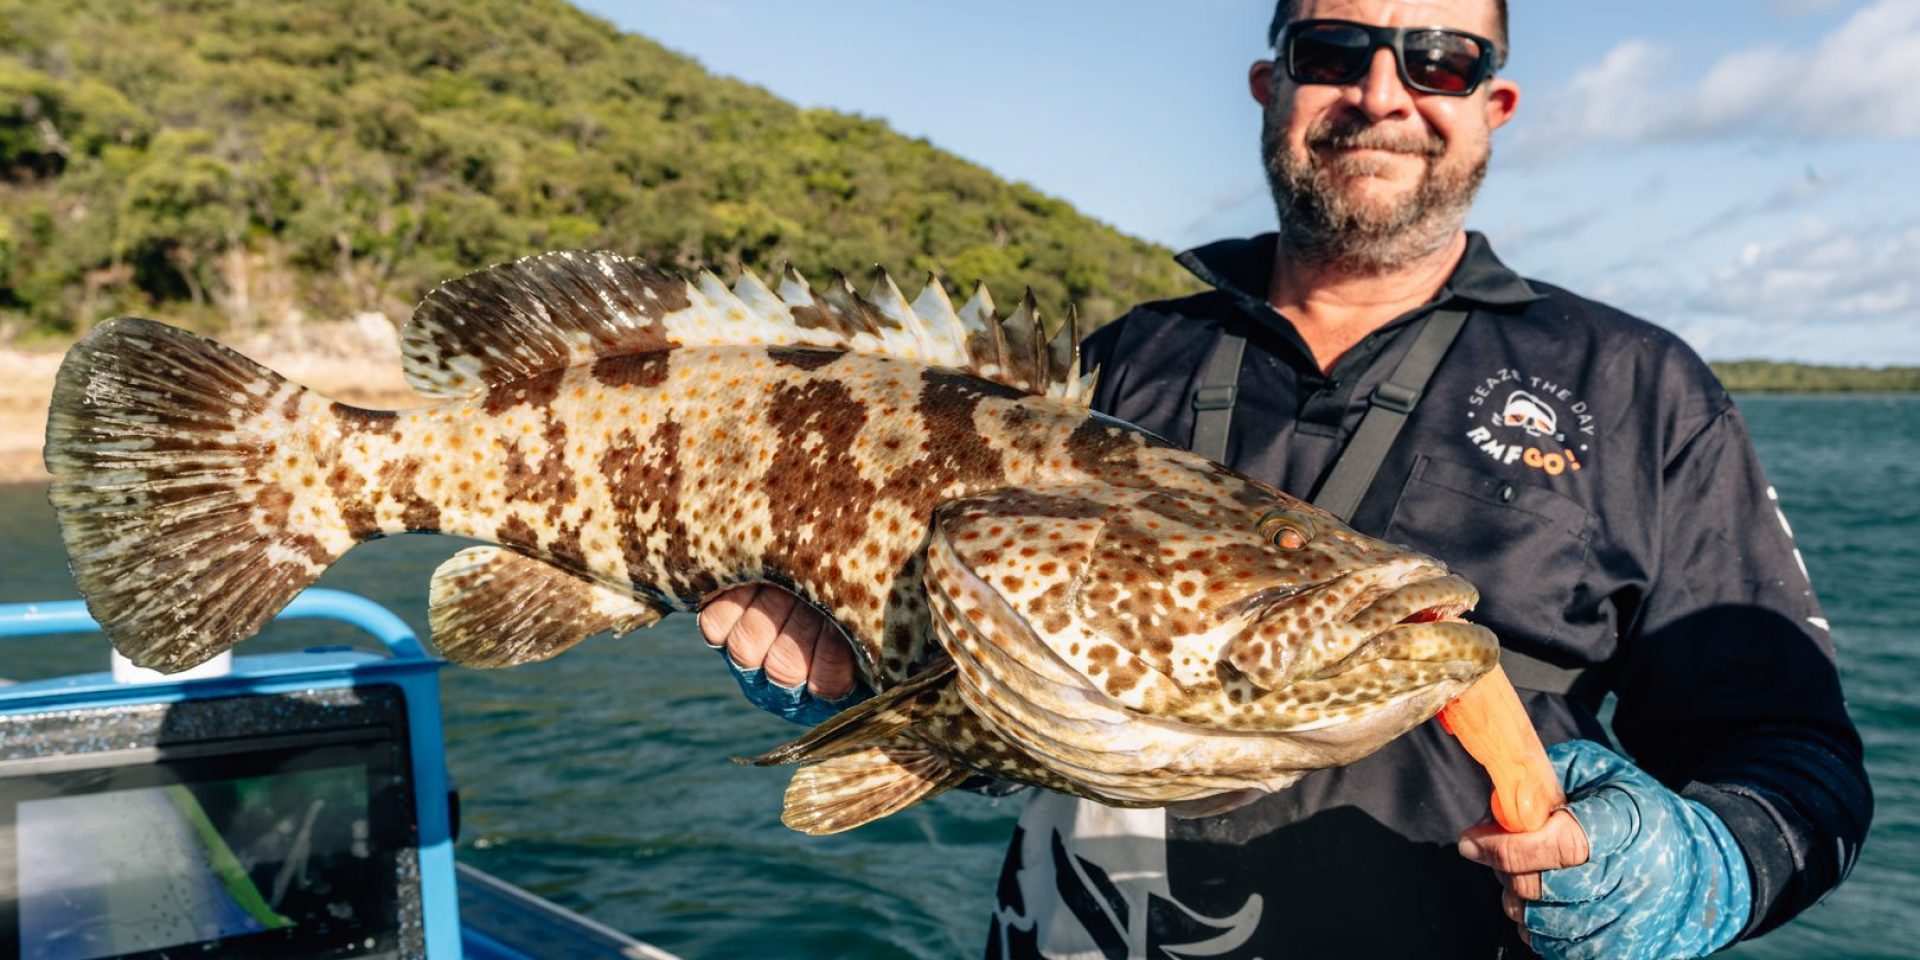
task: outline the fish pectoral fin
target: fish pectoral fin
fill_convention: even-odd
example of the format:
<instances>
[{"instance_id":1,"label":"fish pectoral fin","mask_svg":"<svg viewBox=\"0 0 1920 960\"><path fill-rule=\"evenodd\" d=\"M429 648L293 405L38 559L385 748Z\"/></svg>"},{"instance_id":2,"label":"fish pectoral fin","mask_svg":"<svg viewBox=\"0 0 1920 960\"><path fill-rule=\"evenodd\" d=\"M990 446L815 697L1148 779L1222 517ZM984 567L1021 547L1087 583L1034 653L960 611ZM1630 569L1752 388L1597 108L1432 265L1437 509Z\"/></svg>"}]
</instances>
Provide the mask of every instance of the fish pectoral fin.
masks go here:
<instances>
[{"instance_id":1,"label":"fish pectoral fin","mask_svg":"<svg viewBox=\"0 0 1920 960\"><path fill-rule=\"evenodd\" d=\"M892 740L930 713L942 690L953 678L955 669L952 660L942 659L927 666L908 679L824 722L800 738L743 762L761 766L816 762L848 754Z\"/></svg>"},{"instance_id":2,"label":"fish pectoral fin","mask_svg":"<svg viewBox=\"0 0 1920 960\"><path fill-rule=\"evenodd\" d=\"M665 605L588 579L501 547L477 547L461 551L436 569L430 589L430 619L433 643L443 657L469 667L501 667L549 659L595 634L611 630L617 635L655 624L671 611Z\"/></svg>"},{"instance_id":3,"label":"fish pectoral fin","mask_svg":"<svg viewBox=\"0 0 1920 960\"><path fill-rule=\"evenodd\" d=\"M911 741L900 740L869 747L799 768L786 791L782 822L794 829L814 836L841 832L884 817L953 787L970 775L970 771Z\"/></svg>"}]
</instances>

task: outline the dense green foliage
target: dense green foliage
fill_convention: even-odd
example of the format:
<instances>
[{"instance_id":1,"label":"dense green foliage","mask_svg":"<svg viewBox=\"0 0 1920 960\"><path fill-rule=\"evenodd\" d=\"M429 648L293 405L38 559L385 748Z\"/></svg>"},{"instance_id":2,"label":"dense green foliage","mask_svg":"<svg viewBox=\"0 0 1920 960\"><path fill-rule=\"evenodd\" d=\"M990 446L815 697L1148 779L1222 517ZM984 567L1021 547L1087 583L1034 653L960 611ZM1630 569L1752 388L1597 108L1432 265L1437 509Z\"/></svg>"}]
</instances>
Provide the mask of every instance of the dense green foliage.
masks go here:
<instances>
[{"instance_id":1,"label":"dense green foliage","mask_svg":"<svg viewBox=\"0 0 1920 960\"><path fill-rule=\"evenodd\" d=\"M858 116L796 108L748 84L712 77L691 60L552 0L0 0L0 328L62 336L111 313L144 312L209 327L258 323L276 309L325 318L373 308L401 317L430 285L485 264L553 248L604 247L683 267L793 264L815 278L883 263L900 275L936 270L957 287L984 279L1004 302L1030 286L1045 306L1075 301L1090 318L1105 318L1131 302L1180 290L1184 282L1161 248L1123 236L1053 199Z\"/></svg>"},{"instance_id":2,"label":"dense green foliage","mask_svg":"<svg viewBox=\"0 0 1920 960\"><path fill-rule=\"evenodd\" d=\"M1712 363L1712 368L1725 386L1732 392L1859 393L1895 393L1920 392L1920 367L1888 367L1882 368L1826 366L1756 360Z\"/></svg>"}]
</instances>

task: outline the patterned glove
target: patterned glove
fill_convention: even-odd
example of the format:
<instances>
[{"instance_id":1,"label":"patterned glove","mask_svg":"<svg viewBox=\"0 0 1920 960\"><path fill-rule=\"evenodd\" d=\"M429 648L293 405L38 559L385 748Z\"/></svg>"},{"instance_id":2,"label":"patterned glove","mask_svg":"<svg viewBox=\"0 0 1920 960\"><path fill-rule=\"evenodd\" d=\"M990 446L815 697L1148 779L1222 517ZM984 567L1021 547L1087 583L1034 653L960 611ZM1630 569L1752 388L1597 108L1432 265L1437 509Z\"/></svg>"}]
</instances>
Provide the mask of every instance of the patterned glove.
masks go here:
<instances>
[{"instance_id":1,"label":"patterned glove","mask_svg":"<svg viewBox=\"0 0 1920 960\"><path fill-rule=\"evenodd\" d=\"M1742 852L1719 817L1700 803L1679 796L1621 756L1590 741L1572 741L1549 746L1548 753L1571 801L1569 811L1585 831L1591 849L1587 864L1541 873L1542 898L1527 905L1523 918L1534 950L1549 960L1648 960L1701 957L1731 943L1747 923L1752 906L1749 872Z\"/></svg>"},{"instance_id":2,"label":"patterned glove","mask_svg":"<svg viewBox=\"0 0 1920 960\"><path fill-rule=\"evenodd\" d=\"M789 688L767 678L763 668L744 669L734 662L724 645L716 646L710 644L709 649L718 651L749 701L759 708L793 722L809 726L816 725L855 704L867 699L872 694L859 684L845 696L830 701L813 696L804 682L796 687Z\"/></svg>"}]
</instances>

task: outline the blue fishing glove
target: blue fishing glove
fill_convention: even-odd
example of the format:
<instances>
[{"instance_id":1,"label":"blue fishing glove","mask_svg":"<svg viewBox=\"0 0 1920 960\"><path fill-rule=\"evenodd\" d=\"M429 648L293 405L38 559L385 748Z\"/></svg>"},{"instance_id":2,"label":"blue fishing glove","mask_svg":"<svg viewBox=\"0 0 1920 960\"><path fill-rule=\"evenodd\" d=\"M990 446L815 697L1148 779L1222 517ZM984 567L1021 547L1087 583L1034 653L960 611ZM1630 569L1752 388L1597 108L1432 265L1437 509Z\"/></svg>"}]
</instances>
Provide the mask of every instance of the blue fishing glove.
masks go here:
<instances>
[{"instance_id":1,"label":"blue fishing glove","mask_svg":"<svg viewBox=\"0 0 1920 960\"><path fill-rule=\"evenodd\" d=\"M759 708L793 722L809 726L816 725L871 696L870 692L859 683L845 696L831 701L813 696L804 682L797 687L789 688L767 678L763 668L744 669L734 662L724 646L710 645L709 649L718 651L749 701Z\"/></svg>"},{"instance_id":2,"label":"blue fishing glove","mask_svg":"<svg viewBox=\"0 0 1920 960\"><path fill-rule=\"evenodd\" d=\"M1749 870L1742 851L1718 816L1702 804L1679 796L1621 756L1596 743L1576 740L1550 746L1547 751L1571 801L1569 811L1585 831L1591 852L1585 865L1541 872L1542 897L1524 908L1524 925L1530 933L1532 949L1549 960L1647 960L1701 957L1730 944L1745 926L1752 910Z\"/></svg>"}]
</instances>

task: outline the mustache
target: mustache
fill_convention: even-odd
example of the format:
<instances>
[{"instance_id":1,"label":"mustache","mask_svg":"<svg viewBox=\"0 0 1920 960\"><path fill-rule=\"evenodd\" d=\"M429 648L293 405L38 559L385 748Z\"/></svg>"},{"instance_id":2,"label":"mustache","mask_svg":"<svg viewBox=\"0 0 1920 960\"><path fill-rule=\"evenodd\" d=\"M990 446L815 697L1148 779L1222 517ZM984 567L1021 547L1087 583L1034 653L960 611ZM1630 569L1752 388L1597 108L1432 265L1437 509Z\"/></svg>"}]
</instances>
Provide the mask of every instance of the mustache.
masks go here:
<instances>
[{"instance_id":1,"label":"mustache","mask_svg":"<svg viewBox=\"0 0 1920 960\"><path fill-rule=\"evenodd\" d=\"M1311 148L1334 149L1374 149L1432 158L1441 156L1446 146L1441 138L1422 134L1418 131L1385 127L1362 120L1328 118L1318 123L1306 136L1306 144Z\"/></svg>"}]
</instances>

